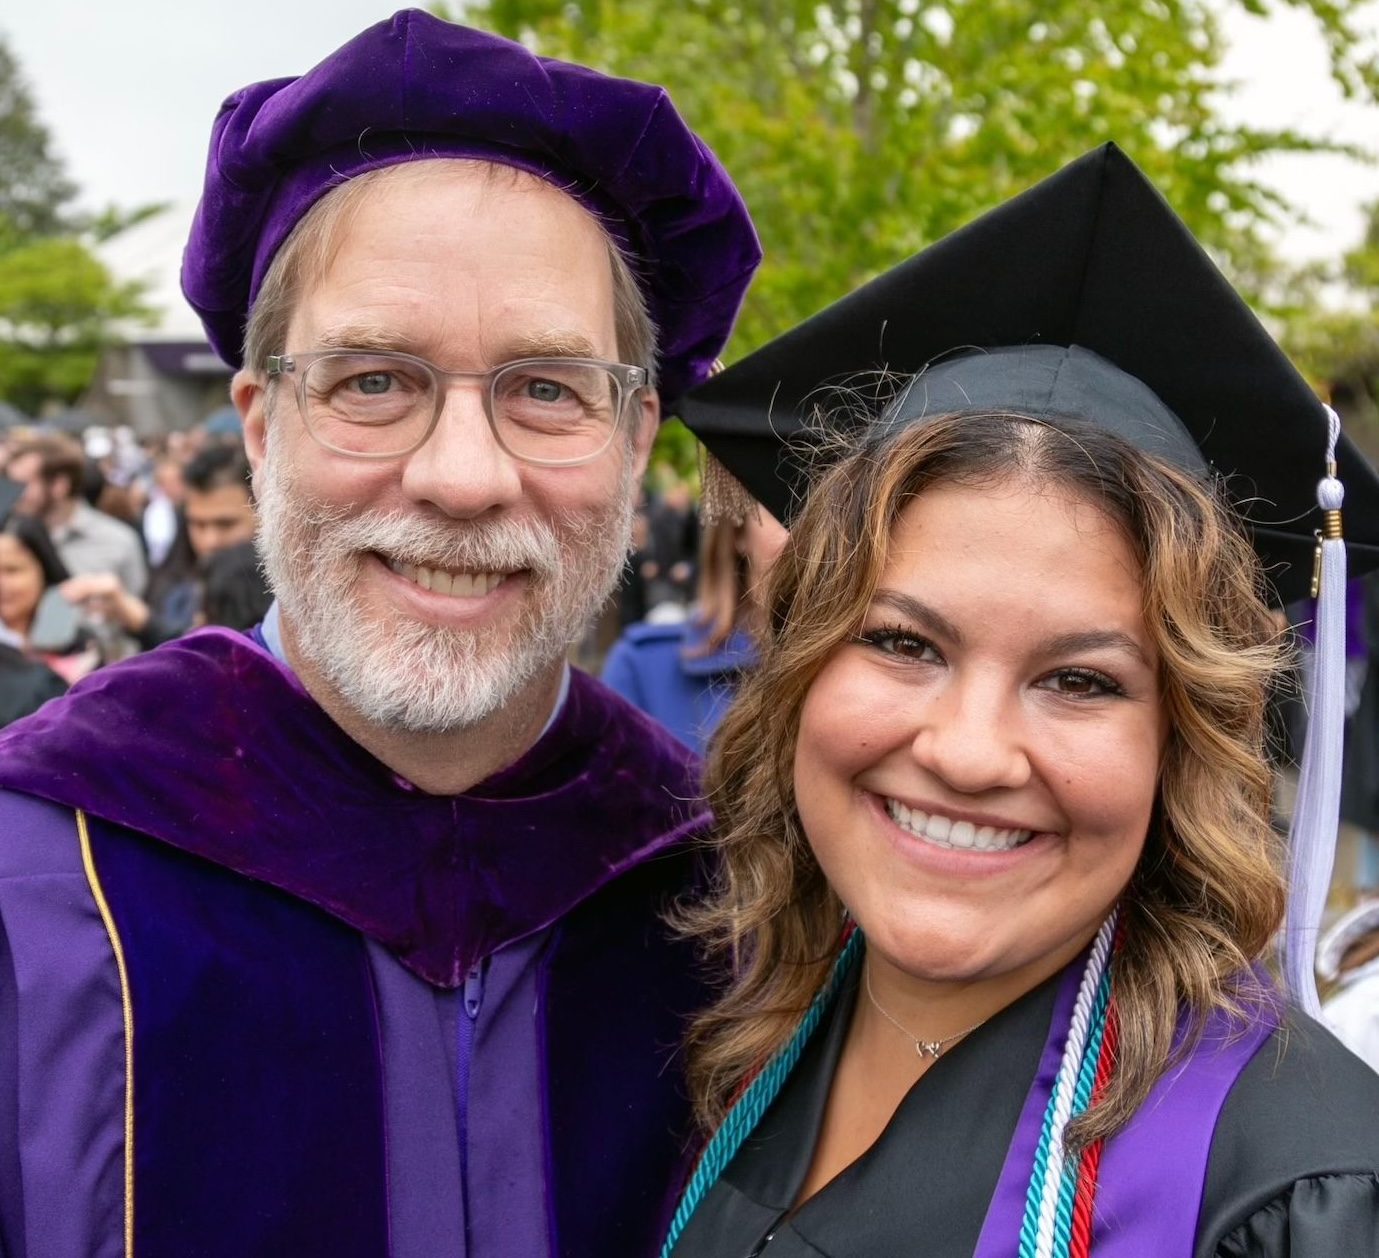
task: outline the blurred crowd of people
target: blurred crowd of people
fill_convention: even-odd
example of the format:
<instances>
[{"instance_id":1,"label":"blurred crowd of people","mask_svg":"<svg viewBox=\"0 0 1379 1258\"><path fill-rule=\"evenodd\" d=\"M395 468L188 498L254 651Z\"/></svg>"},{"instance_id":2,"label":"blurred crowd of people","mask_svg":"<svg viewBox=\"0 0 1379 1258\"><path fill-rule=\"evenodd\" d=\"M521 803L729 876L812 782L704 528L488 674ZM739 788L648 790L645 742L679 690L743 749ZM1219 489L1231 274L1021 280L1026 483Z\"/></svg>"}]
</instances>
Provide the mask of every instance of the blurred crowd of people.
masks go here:
<instances>
[{"instance_id":1,"label":"blurred crowd of people","mask_svg":"<svg viewBox=\"0 0 1379 1258\"><path fill-rule=\"evenodd\" d=\"M0 436L0 724L19 718L97 667L170 640L201 624L246 628L260 620L271 601L254 550L255 514L249 469L239 433L203 427L141 442L127 429L90 429L81 438L40 428L16 429Z\"/></svg>"}]
</instances>

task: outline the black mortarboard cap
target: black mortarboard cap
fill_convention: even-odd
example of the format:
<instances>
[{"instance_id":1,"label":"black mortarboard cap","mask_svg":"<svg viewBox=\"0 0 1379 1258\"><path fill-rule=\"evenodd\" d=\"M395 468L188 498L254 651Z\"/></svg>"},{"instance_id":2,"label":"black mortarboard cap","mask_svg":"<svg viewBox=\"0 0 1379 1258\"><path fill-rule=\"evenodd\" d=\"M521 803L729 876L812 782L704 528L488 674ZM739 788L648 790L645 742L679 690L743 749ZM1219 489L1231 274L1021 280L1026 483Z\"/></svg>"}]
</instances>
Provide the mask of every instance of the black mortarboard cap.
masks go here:
<instances>
[{"instance_id":1,"label":"black mortarboard cap","mask_svg":"<svg viewBox=\"0 0 1379 1258\"><path fill-rule=\"evenodd\" d=\"M1115 429L1139 446L1200 471L1203 457L1222 476L1283 602L1307 594L1318 526L1317 483L1325 473L1328 417L1325 407L1148 179L1118 148L1108 143L897 266L690 392L675 408L715 456L778 518L789 520L805 489L811 416L825 385L842 385L880 370L912 380L881 421L905 424L942 411L1008 409L1038 416L1069 416ZM1345 530L1352 574L1379 566L1379 477L1343 436L1338 452L1339 476L1345 487Z\"/></svg>"}]
</instances>

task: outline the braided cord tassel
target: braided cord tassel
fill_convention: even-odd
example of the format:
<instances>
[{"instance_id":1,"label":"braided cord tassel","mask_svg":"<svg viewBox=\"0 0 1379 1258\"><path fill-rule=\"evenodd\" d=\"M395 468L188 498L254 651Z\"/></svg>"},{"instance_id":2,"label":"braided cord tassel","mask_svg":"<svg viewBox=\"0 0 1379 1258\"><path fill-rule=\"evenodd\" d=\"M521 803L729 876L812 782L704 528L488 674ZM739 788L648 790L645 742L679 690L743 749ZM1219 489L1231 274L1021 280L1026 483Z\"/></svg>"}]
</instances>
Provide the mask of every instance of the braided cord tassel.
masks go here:
<instances>
[{"instance_id":1,"label":"braided cord tassel","mask_svg":"<svg viewBox=\"0 0 1379 1258\"><path fill-rule=\"evenodd\" d=\"M1100 928L1088 958L1074 1006L1060 1067L1050 1096L1036 1152L1019 1239L1019 1258L1049 1258L1054 1252L1054 1223L1063 1177L1062 1133L1073 1115L1073 1104L1091 1031L1094 1012L1104 1015L1105 1007L1097 1003L1103 979L1107 974L1118 914L1114 911Z\"/></svg>"},{"instance_id":2,"label":"braided cord tassel","mask_svg":"<svg viewBox=\"0 0 1379 1258\"><path fill-rule=\"evenodd\" d=\"M692 1175L673 1218L661 1250L661 1258L668 1258L694 1212L778 1095L849 971L861 952L862 932L853 928L823 988L817 994L791 1037L748 1083L707 1145Z\"/></svg>"},{"instance_id":3,"label":"braided cord tassel","mask_svg":"<svg viewBox=\"0 0 1379 1258\"><path fill-rule=\"evenodd\" d=\"M1317 497L1325 525L1319 536L1315 595L1317 599L1314 665L1306 698L1307 727L1289 836L1290 882L1285 921L1284 970L1292 996L1310 1016L1321 1017L1314 970L1316 945L1332 873L1340 805L1344 710L1346 556L1341 517L1344 489L1336 474L1336 451L1341 425L1335 412L1328 406L1327 474L1318 484Z\"/></svg>"}]
</instances>

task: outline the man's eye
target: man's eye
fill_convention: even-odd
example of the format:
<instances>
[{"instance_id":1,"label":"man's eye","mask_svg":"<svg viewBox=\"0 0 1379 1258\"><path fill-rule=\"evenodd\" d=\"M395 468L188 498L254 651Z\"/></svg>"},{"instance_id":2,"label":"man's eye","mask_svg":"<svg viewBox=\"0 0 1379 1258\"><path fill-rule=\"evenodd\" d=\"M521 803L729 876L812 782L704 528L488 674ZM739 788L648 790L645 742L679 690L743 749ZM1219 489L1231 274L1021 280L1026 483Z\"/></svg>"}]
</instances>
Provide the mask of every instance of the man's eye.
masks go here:
<instances>
[{"instance_id":1,"label":"man's eye","mask_svg":"<svg viewBox=\"0 0 1379 1258\"><path fill-rule=\"evenodd\" d=\"M526 385L526 393L532 400L549 403L555 403L564 399L567 391L565 387L557 382L545 379L532 379Z\"/></svg>"},{"instance_id":2,"label":"man's eye","mask_svg":"<svg viewBox=\"0 0 1379 1258\"><path fill-rule=\"evenodd\" d=\"M353 377L347 384L353 386L360 394L374 396L386 393L393 387L394 379L391 373L383 372L373 372Z\"/></svg>"}]
</instances>

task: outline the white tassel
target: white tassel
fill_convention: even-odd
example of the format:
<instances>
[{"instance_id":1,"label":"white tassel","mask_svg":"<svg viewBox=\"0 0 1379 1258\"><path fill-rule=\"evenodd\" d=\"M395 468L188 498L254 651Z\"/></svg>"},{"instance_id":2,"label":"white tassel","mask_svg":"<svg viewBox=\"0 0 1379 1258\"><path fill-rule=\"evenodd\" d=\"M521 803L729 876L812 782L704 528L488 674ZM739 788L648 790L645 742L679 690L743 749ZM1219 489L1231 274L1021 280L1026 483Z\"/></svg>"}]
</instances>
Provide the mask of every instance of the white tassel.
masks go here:
<instances>
[{"instance_id":1,"label":"white tassel","mask_svg":"<svg viewBox=\"0 0 1379 1258\"><path fill-rule=\"evenodd\" d=\"M1336 476L1335 452L1340 430L1339 416L1329 407L1328 475L1318 483L1318 503L1326 514L1326 527L1319 536L1314 664L1305 698L1307 713L1306 735L1289 837L1290 879L1286 918L1284 966L1289 990L1303 1010L1315 1017L1321 1015L1314 970L1317 942L1333 870L1340 802L1345 711L1345 609L1346 555L1339 522L1345 488Z\"/></svg>"}]
</instances>

